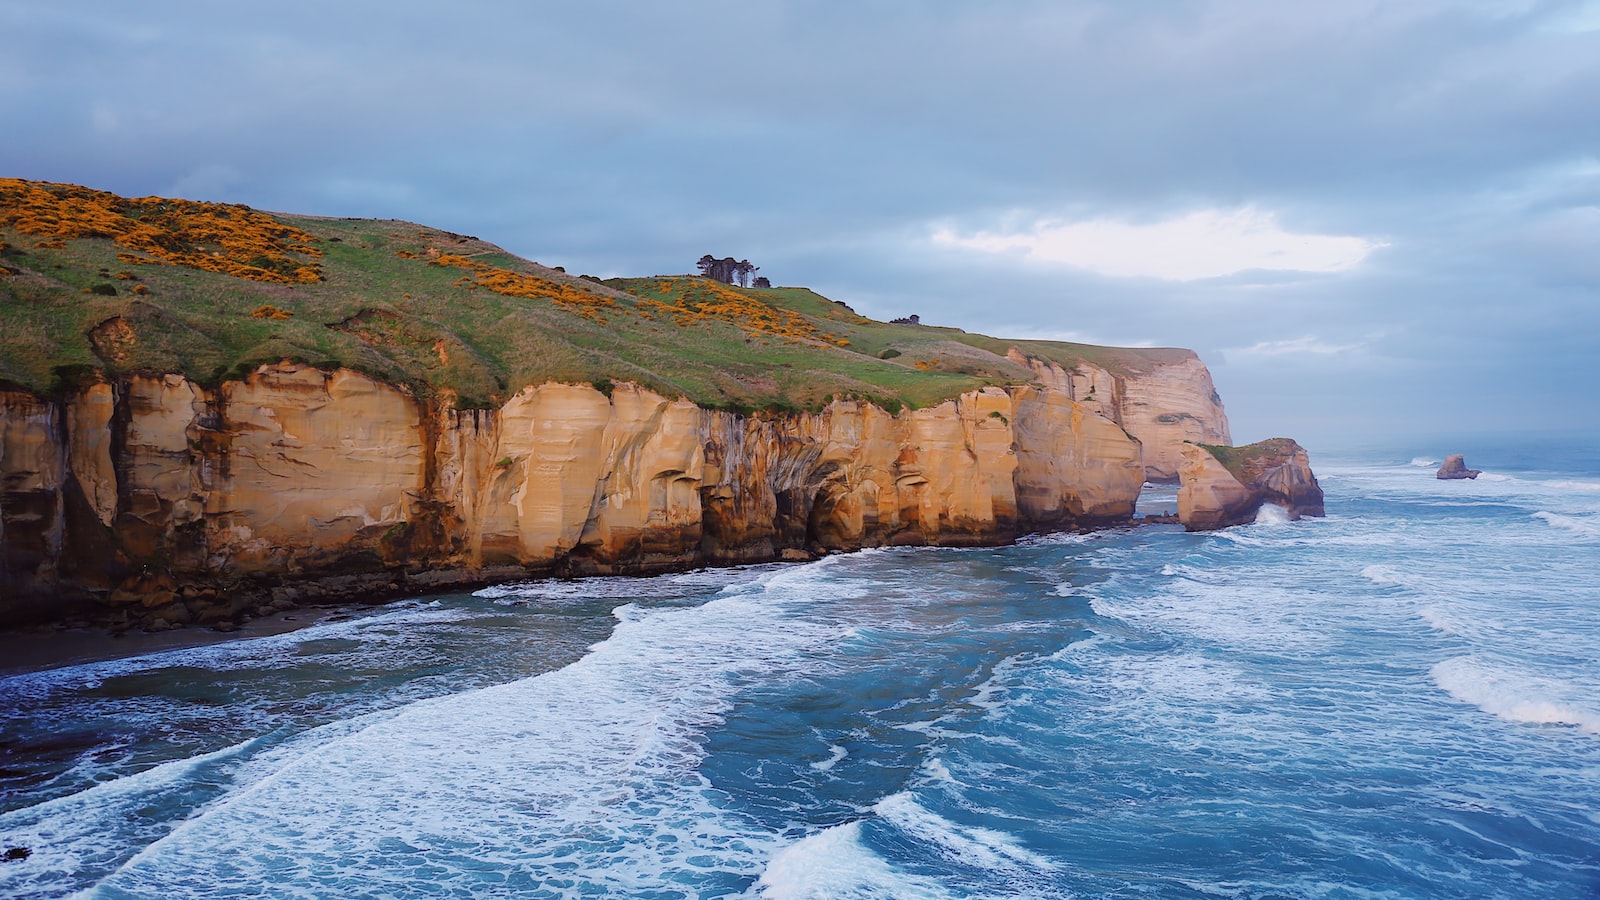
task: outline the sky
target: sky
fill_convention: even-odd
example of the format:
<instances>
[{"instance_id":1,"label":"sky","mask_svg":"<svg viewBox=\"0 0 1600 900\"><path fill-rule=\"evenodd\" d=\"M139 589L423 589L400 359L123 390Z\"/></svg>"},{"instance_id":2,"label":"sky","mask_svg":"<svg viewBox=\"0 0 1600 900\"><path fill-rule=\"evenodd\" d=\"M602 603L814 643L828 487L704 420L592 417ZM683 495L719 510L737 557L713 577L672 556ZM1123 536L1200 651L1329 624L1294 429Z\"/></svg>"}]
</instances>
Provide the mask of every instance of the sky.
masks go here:
<instances>
[{"instance_id":1,"label":"sky","mask_svg":"<svg viewBox=\"0 0 1600 900\"><path fill-rule=\"evenodd\" d=\"M1310 446L1378 435L1600 430L1600 0L1417 0L1284 3L1277 0L717 2L235 2L0 1L0 175L82 184L119 193L236 202L283 212L404 219L484 238L530 259L601 277L688 272L703 253L751 259L777 285L807 285L876 319L903 316L998 336L1194 348L1209 365L1240 442L1287 433Z\"/></svg>"}]
</instances>

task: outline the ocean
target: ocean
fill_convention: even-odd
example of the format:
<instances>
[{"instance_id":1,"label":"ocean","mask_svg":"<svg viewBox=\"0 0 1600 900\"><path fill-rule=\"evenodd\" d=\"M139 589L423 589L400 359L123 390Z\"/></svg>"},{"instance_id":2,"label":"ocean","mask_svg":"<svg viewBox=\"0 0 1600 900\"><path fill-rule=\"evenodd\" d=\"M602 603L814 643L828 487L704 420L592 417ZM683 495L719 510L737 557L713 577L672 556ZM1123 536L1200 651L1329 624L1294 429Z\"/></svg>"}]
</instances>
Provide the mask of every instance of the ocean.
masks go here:
<instances>
[{"instance_id":1,"label":"ocean","mask_svg":"<svg viewBox=\"0 0 1600 900\"><path fill-rule=\"evenodd\" d=\"M0 674L0 850L27 848L26 858L0 862L0 897L190 898L195 897L1337 898L1600 897L1600 457L1592 442L1392 449L1312 456L1327 497L1328 518L1289 523L1276 516L1206 535L1164 525L1027 539L1002 549L875 549L806 563L709 570L651 578L510 584L329 615L304 612L296 630L172 647L172 635L124 640L118 657ZM1437 452L1460 450L1485 474L1474 482L1436 481ZM1171 508L1173 488L1151 488L1141 507Z\"/></svg>"}]
</instances>

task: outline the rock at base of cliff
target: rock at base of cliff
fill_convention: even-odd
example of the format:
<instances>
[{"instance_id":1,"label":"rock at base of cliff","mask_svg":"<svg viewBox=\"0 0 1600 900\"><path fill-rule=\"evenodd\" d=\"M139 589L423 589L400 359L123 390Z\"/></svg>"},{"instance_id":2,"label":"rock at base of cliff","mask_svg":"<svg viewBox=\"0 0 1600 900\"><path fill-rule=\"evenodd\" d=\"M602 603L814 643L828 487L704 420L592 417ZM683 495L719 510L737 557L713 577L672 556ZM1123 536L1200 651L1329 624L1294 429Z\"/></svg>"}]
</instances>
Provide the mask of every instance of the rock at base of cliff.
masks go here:
<instances>
[{"instance_id":1,"label":"rock at base of cliff","mask_svg":"<svg viewBox=\"0 0 1600 900\"><path fill-rule=\"evenodd\" d=\"M1465 466L1463 454L1452 454L1447 457L1442 466L1436 471L1436 477L1441 480L1451 480L1474 479L1481 474L1481 470L1470 469Z\"/></svg>"},{"instance_id":2,"label":"rock at base of cliff","mask_svg":"<svg viewBox=\"0 0 1600 900\"><path fill-rule=\"evenodd\" d=\"M1188 443L1183 446L1179 475L1178 518L1188 531L1212 530L1253 522L1264 505L1271 504L1283 508L1292 521L1305 516L1320 517L1324 515L1324 495L1310 467L1308 453L1292 439L1276 438L1240 447L1223 447Z\"/></svg>"}]
</instances>

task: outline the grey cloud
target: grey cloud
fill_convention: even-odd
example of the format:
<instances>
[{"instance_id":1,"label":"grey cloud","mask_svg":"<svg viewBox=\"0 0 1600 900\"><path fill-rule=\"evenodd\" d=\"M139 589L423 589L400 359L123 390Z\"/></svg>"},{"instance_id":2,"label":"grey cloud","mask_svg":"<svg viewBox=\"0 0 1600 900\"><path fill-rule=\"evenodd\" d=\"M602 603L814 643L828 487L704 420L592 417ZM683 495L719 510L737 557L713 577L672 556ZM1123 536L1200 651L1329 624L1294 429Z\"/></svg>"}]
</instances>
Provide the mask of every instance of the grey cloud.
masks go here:
<instances>
[{"instance_id":1,"label":"grey cloud","mask_svg":"<svg viewBox=\"0 0 1600 900\"><path fill-rule=\"evenodd\" d=\"M1288 4L1237 0L957 3L483 3L448 9L421 3L0 3L0 118L14 126L0 146L0 174L79 182L131 194L171 192L289 211L407 218L484 237L538 260L602 274L685 270L704 251L749 256L779 283L808 283L877 316L907 314L975 330L1020 329L1194 347L1211 360L1243 437L1258 423L1438 428L1492 403L1550 427L1593 400L1600 203L1600 32L1572 30L1581 2ZM1350 273L1312 276L1252 273L1185 284L1123 279L952 252L927 240L937 222L972 230L1036 216L1147 220L1250 204L1274 212L1290 231L1356 235L1391 243ZM1306 338L1359 351L1276 355L1225 351ZM1442 384L1470 386L1440 400Z\"/></svg>"}]
</instances>

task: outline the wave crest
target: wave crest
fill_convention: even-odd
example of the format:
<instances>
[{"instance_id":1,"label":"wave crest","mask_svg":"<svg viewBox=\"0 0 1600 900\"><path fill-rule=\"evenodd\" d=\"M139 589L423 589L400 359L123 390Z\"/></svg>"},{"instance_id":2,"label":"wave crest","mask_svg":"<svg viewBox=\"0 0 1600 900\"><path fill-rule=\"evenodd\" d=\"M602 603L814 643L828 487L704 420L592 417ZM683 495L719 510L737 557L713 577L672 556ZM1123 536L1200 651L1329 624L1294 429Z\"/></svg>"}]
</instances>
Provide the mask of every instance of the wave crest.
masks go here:
<instances>
[{"instance_id":1,"label":"wave crest","mask_svg":"<svg viewBox=\"0 0 1600 900\"><path fill-rule=\"evenodd\" d=\"M1600 526L1581 519L1542 510L1531 514L1531 517L1545 521L1550 526L1570 531L1588 537L1600 536Z\"/></svg>"},{"instance_id":2,"label":"wave crest","mask_svg":"<svg viewBox=\"0 0 1600 900\"><path fill-rule=\"evenodd\" d=\"M1575 726L1587 733L1600 734L1600 710L1590 709L1571 698L1578 690L1562 682L1492 665L1470 655L1445 660L1433 666L1429 673L1436 684L1453 697L1504 720L1518 723Z\"/></svg>"},{"instance_id":3,"label":"wave crest","mask_svg":"<svg viewBox=\"0 0 1600 900\"><path fill-rule=\"evenodd\" d=\"M1397 569L1388 565L1375 564L1364 567L1360 573L1363 577L1375 584L1385 586L1398 586L1409 587L1412 583Z\"/></svg>"}]
</instances>

